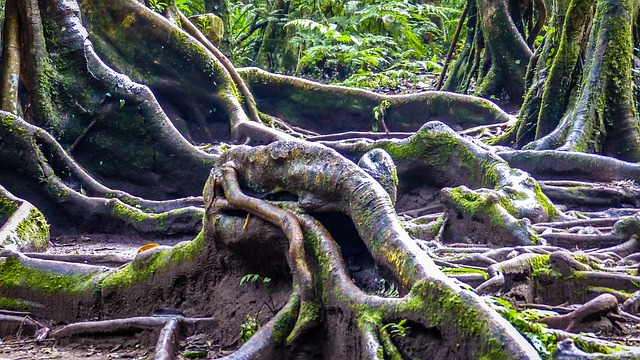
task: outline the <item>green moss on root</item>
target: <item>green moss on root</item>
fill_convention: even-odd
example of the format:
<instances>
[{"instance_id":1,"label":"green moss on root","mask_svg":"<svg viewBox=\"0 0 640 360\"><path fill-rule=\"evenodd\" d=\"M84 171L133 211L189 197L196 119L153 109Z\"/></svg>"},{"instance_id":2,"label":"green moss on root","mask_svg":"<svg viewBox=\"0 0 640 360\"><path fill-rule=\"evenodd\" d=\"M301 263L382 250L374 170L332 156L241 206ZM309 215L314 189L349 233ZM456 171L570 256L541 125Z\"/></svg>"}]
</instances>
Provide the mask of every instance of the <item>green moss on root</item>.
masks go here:
<instances>
[{"instance_id":1,"label":"green moss on root","mask_svg":"<svg viewBox=\"0 0 640 360\"><path fill-rule=\"evenodd\" d=\"M196 260L197 255L201 253L205 243L204 232L200 232L196 238L192 241L178 244L171 248L166 250L153 252L149 256L145 252L139 253L131 263L110 274L103 280L102 285L103 289L111 287L114 288L130 286L140 281L152 278L155 274L167 271L174 265L178 263L188 262L192 262ZM154 251L152 249L146 251Z\"/></svg>"},{"instance_id":2,"label":"green moss on root","mask_svg":"<svg viewBox=\"0 0 640 360\"><path fill-rule=\"evenodd\" d=\"M442 269L443 273L448 275L459 274L482 274L486 281L488 277L486 271L478 269L468 268L464 268L460 267L462 268L446 268Z\"/></svg>"},{"instance_id":3,"label":"green moss on root","mask_svg":"<svg viewBox=\"0 0 640 360\"><path fill-rule=\"evenodd\" d=\"M98 289L98 284L94 281L96 274L61 275L42 270L32 268L27 266L23 266L19 258L13 257L9 257L0 263L0 289L25 288L52 294L55 293L80 293L90 291L94 291Z\"/></svg>"},{"instance_id":4,"label":"green moss on root","mask_svg":"<svg viewBox=\"0 0 640 360\"><path fill-rule=\"evenodd\" d=\"M44 215L34 207L31 207L29 217L18 224L16 230L17 234L21 241L21 243L26 245L37 251L41 251L47 248L49 241L49 226Z\"/></svg>"},{"instance_id":5,"label":"green moss on root","mask_svg":"<svg viewBox=\"0 0 640 360\"><path fill-rule=\"evenodd\" d=\"M0 219L5 218L7 218L13 214L19 207L19 206L16 202L12 201L5 197L0 194Z\"/></svg>"},{"instance_id":6,"label":"green moss on root","mask_svg":"<svg viewBox=\"0 0 640 360\"><path fill-rule=\"evenodd\" d=\"M461 295L434 282L428 281L421 281L414 286L409 295L410 302L406 306L408 311L414 311L424 314L427 321L427 326L433 326L437 327L448 326L456 333L460 341L466 338L473 339L478 342L475 357L479 359L506 360L511 358L504 348L504 341L499 338L492 337L487 320L480 318L474 305L467 302Z\"/></svg>"},{"instance_id":7,"label":"green moss on root","mask_svg":"<svg viewBox=\"0 0 640 360\"><path fill-rule=\"evenodd\" d=\"M23 300L10 298L0 297L0 309L9 310L26 310L30 308L30 307L29 303Z\"/></svg>"},{"instance_id":8,"label":"green moss on root","mask_svg":"<svg viewBox=\"0 0 640 360\"><path fill-rule=\"evenodd\" d=\"M550 220L555 220L561 215L557 209L549 199L542 191L540 186L536 181L534 188L535 199L538 204L543 207L544 210L548 216Z\"/></svg>"}]
</instances>

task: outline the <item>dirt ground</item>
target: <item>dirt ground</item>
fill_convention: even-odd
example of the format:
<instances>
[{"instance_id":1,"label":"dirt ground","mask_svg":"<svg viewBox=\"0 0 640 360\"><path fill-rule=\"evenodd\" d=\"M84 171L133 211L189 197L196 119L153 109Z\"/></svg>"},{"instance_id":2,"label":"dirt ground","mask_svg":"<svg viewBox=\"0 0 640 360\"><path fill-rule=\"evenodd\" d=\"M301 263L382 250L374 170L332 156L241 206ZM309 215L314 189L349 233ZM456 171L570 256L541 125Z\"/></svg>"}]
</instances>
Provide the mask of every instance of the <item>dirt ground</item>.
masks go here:
<instances>
[{"instance_id":1,"label":"dirt ground","mask_svg":"<svg viewBox=\"0 0 640 360\"><path fill-rule=\"evenodd\" d=\"M0 360L43 359L82 359L93 360L116 359L154 359L154 352L153 339L158 337L154 335L142 336L137 335L101 338L99 342L94 339L76 339L71 343L62 344L52 340L35 341L34 339L19 337L8 337L0 340ZM66 236L52 236L51 245L44 254L102 254L117 255L133 259L140 247L146 244L155 242L164 245L172 245L184 239L149 239L124 237L120 235L108 234L82 234ZM205 339L195 337L187 339L181 343L181 350L194 356L199 353L208 357L217 357L223 350Z\"/></svg>"},{"instance_id":2,"label":"dirt ground","mask_svg":"<svg viewBox=\"0 0 640 360\"><path fill-rule=\"evenodd\" d=\"M0 360L55 359L79 359L94 360L117 359L132 359L141 360L154 358L154 346L141 345L140 336L120 337L102 338L98 342L94 339L76 339L73 343L61 344L51 340L46 340L38 342L32 339L20 340L13 338L4 339L0 344ZM236 346L228 348L215 344L202 335L195 335L180 342L180 356L176 359L192 359L196 358L207 359L212 359L227 355L233 352Z\"/></svg>"}]
</instances>

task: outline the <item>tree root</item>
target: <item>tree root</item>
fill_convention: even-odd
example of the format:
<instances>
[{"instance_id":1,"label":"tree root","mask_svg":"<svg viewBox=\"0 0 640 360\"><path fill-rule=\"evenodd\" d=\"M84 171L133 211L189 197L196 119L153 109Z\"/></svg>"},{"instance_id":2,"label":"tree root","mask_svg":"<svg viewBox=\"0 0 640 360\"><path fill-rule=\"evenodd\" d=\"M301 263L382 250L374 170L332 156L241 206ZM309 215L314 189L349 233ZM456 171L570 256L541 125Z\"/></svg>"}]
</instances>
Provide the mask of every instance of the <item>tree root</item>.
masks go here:
<instances>
[{"instance_id":1,"label":"tree root","mask_svg":"<svg viewBox=\"0 0 640 360\"><path fill-rule=\"evenodd\" d=\"M604 342L591 338L585 338L579 339L562 333L556 332L558 339L565 339L558 343L558 347L556 352L554 352L554 358L561 359L632 359L636 358L640 355L636 349L628 347L620 349L618 345L614 343ZM618 350L610 354L593 354L583 351L576 347L575 342L583 346L581 347L588 348L594 346L606 349L616 349Z\"/></svg>"},{"instance_id":2,"label":"tree root","mask_svg":"<svg viewBox=\"0 0 640 360\"><path fill-rule=\"evenodd\" d=\"M268 183L269 188L282 188L302 198L311 194L317 197L335 199L337 206L351 217L360 235L376 261L400 275L399 283L410 289L416 287L416 294L399 303L400 309L414 301L425 301L424 306L431 303L422 297L425 293L421 289L426 286L438 292L453 292L452 296L461 297L462 304L474 304L482 308L478 300L460 290L440 273L429 258L424 257L413 242L405 238L406 234L394 224L398 220L386 219L390 208L389 198L379 184L367 176L357 166L344 162L334 171L333 165L341 162L333 159L337 155L329 150L307 144L288 142L279 142L264 148L234 148L224 153L220 160L221 164L233 161L240 183L249 188L263 187ZM382 325L374 317L376 311L374 306L374 313L361 319L360 329L364 332L361 341L368 345L373 337L371 325L378 327ZM480 315L487 318L489 328L502 328L502 320L484 312ZM361 291L344 293L347 298L353 298L353 304L362 303ZM425 326L443 326L444 317L437 320L428 320L421 318L414 321L422 322L427 321ZM309 161L322 158L322 172L313 171ZM506 342L518 353L524 350L515 338ZM230 175L224 169L229 169L228 165L220 165L216 172L222 170L220 179ZM305 159L306 171L300 172L296 159ZM454 331L460 336L474 336L460 328ZM359 213L352 210L365 208L374 209L371 213ZM380 346L378 341L376 347L364 346L366 354ZM331 295L337 291L345 292L341 287L331 287ZM353 206L354 202L366 202L368 206ZM311 224L300 215L305 228ZM341 203L347 201L352 205L347 207ZM381 301L367 302L370 306ZM337 294L331 296L335 300L340 298ZM443 298L432 294L434 300ZM397 254L391 259L386 254ZM406 312L407 317L416 317ZM261 183L253 184L259 178ZM325 193L332 190L331 195ZM386 232L378 232L383 228Z\"/></svg>"},{"instance_id":3,"label":"tree root","mask_svg":"<svg viewBox=\"0 0 640 360\"><path fill-rule=\"evenodd\" d=\"M627 162L613 158L591 154L550 150L544 151L500 151L496 153L511 166L526 171L539 180L553 179L556 174L562 173L565 180L596 182L614 182L623 179L640 179L640 167L637 163Z\"/></svg>"},{"instance_id":4,"label":"tree root","mask_svg":"<svg viewBox=\"0 0 640 360\"><path fill-rule=\"evenodd\" d=\"M155 359L161 359L166 360L175 359L178 348L178 342L182 336L182 331L193 332L192 328L199 325L211 323L212 319L208 318L188 318L178 315L172 316L137 317L99 321L90 321L66 325L49 333L49 337L57 340L80 336L114 334L121 333L129 333L133 331L151 330L158 333L158 338L155 349Z\"/></svg>"},{"instance_id":5,"label":"tree root","mask_svg":"<svg viewBox=\"0 0 640 360\"><path fill-rule=\"evenodd\" d=\"M181 207L195 202L195 198L190 198L167 201L146 201L121 191L113 191L98 183L82 170L60 147L50 135L41 129L27 123L21 119L5 113L0 113L4 118L0 130L26 150L17 157L13 149L0 149L6 153L5 166L21 168L29 181L36 184L45 197L58 203L68 211L86 210L80 213L83 221L91 221L98 217L117 219L142 232L157 232L171 234L183 232L196 233L203 211L192 206ZM73 189L61 181L52 165L59 164L81 180L80 190ZM85 196L82 185L86 185L88 189L98 196L104 196L104 198ZM53 158L46 157L45 149L51 151ZM156 214L146 211L170 209ZM110 198L112 195L121 199Z\"/></svg>"},{"instance_id":6,"label":"tree root","mask_svg":"<svg viewBox=\"0 0 640 360\"><path fill-rule=\"evenodd\" d=\"M301 227L296 217L292 214L262 200L249 197L243 194L238 183L237 172L239 168L234 162L230 161L221 166L222 176L221 180L225 197L230 204L260 217L268 221L281 228L288 238L290 245L288 257L289 265L293 272L294 284L300 288L300 306L301 312L308 311L309 302L313 302L315 297L313 289L313 278L305 259L306 259L303 242L304 238ZM300 323L296 323L296 329L303 329L308 326L313 326L312 324ZM300 317L297 319L307 321L312 320L309 318Z\"/></svg>"},{"instance_id":7,"label":"tree root","mask_svg":"<svg viewBox=\"0 0 640 360\"><path fill-rule=\"evenodd\" d=\"M12 250L29 250L42 251L48 246L49 240L49 225L46 221L43 214L35 207L27 201L17 198L0 185L0 247Z\"/></svg>"},{"instance_id":8,"label":"tree root","mask_svg":"<svg viewBox=\"0 0 640 360\"><path fill-rule=\"evenodd\" d=\"M438 119L453 127L460 128L486 124L510 122L513 118L490 101L454 93L428 92L408 95L392 96L378 94L368 91L337 86L326 85L289 76L274 74L254 68L238 70L254 95L260 110L279 118L286 119L290 124L323 134L371 129L374 120L373 109L384 101L388 101L390 105L385 111L385 122L391 132L414 131L431 119ZM316 121L331 114L332 121ZM417 118L415 114L426 114Z\"/></svg>"},{"instance_id":9,"label":"tree root","mask_svg":"<svg viewBox=\"0 0 640 360\"><path fill-rule=\"evenodd\" d=\"M27 31L34 34L33 43L24 44L39 55L41 64L39 71L47 74L26 74L26 84L30 102L39 105L27 114L27 121L45 127L58 137L58 141L64 145L71 145L97 117L101 119L76 147L75 160L92 174L112 184L114 180L122 184L122 179L130 184L154 185L153 198L182 197L191 195L202 186L214 157L198 150L185 140L168 119L149 88L134 82L127 76L116 72L104 63L94 50L92 40L104 45L97 32L93 32L90 42L85 25L91 22L81 20L79 7L74 1L58 6L43 6L40 13L37 3L29 2L35 18L22 21ZM42 30L41 19L45 15L57 24ZM177 188L164 182L160 174L182 183ZM145 187L138 185L124 190L129 191L135 188L139 195L147 195ZM47 36L58 41L45 43L43 31L48 32ZM128 5L139 6L135 2L127 1ZM41 99L39 94L50 94ZM83 12L87 4L83 2Z\"/></svg>"},{"instance_id":10,"label":"tree root","mask_svg":"<svg viewBox=\"0 0 640 360\"><path fill-rule=\"evenodd\" d=\"M568 248L579 247L577 248L585 249L597 247L602 248L600 252L610 252L629 255L630 251L635 251L636 244L633 238L636 238L640 232L640 217L636 215L626 217L571 221L538 225L538 229L542 231L541 236L551 244ZM559 225L559 230L555 231L554 224ZM602 227L602 225L610 225L613 221L612 227ZM593 225L600 225L600 227L593 227ZM571 228L567 229L564 228L571 226Z\"/></svg>"},{"instance_id":11,"label":"tree root","mask_svg":"<svg viewBox=\"0 0 640 360\"><path fill-rule=\"evenodd\" d=\"M92 265L102 266L117 267L128 264L132 261L132 258L111 254L51 254L29 253L24 253L24 255L30 258L72 263L82 263Z\"/></svg>"},{"instance_id":12,"label":"tree root","mask_svg":"<svg viewBox=\"0 0 640 360\"><path fill-rule=\"evenodd\" d=\"M629 181L623 182L603 184L582 182L564 182L560 183L548 182L541 182L541 187L544 193L551 199L559 203L570 204L574 206L579 206L583 209L589 206L598 207L617 207L630 205L634 207L640 207L640 189L637 188L634 183Z\"/></svg>"},{"instance_id":13,"label":"tree root","mask_svg":"<svg viewBox=\"0 0 640 360\"><path fill-rule=\"evenodd\" d=\"M208 40L192 22L181 12L179 12L180 22L187 32L197 40L208 50L212 53L215 57L225 68L241 93L246 103L246 107L245 108L252 121L262 123L257 111L255 100L253 99L253 95L249 90L235 68L222 52Z\"/></svg>"},{"instance_id":14,"label":"tree root","mask_svg":"<svg viewBox=\"0 0 640 360\"><path fill-rule=\"evenodd\" d=\"M179 324L180 320L176 317L169 319L161 330L159 335L155 350L155 360L170 360L174 359L179 345L178 343L180 336Z\"/></svg>"},{"instance_id":15,"label":"tree root","mask_svg":"<svg viewBox=\"0 0 640 360\"><path fill-rule=\"evenodd\" d=\"M619 313L618 302L615 296L608 294L602 294L579 307L579 308L568 314L542 318L539 322L546 324L551 328L564 330L572 333L586 318L599 318L611 312L617 314Z\"/></svg>"},{"instance_id":16,"label":"tree root","mask_svg":"<svg viewBox=\"0 0 640 360\"><path fill-rule=\"evenodd\" d=\"M517 275L524 276L528 276L532 274L534 270L532 262L533 259L539 257L539 255L529 253L520 255L512 259L508 260L489 266L487 272L489 276L489 279L475 289L476 293L481 294L492 292L502 289L505 283L505 276L513 276Z\"/></svg>"},{"instance_id":17,"label":"tree root","mask_svg":"<svg viewBox=\"0 0 640 360\"><path fill-rule=\"evenodd\" d=\"M117 319L110 320L81 322L67 325L50 333L50 338L61 338L86 335L91 334L100 334L126 332L132 330L143 330L148 329L155 330L162 329L171 320L176 319L169 317L135 317L131 318Z\"/></svg>"},{"instance_id":18,"label":"tree root","mask_svg":"<svg viewBox=\"0 0 640 360\"><path fill-rule=\"evenodd\" d=\"M474 187L489 187L495 190L474 191L463 187L443 191L448 221L445 228L453 230L443 234L453 241L459 241L468 235L464 230L470 226L481 227L481 231L473 230L475 242L498 243L506 244L514 239L520 245L530 245L538 242L538 237L530 228L530 222L545 221L562 215L544 195L537 182L526 173L509 167L506 163L486 148L456 134L442 123L432 122L426 124L414 135L406 139L398 140L393 139L373 141L364 140L353 142L348 141L336 142L330 145L342 153L352 157L357 157L371 149L383 149L391 155L397 167L398 176L407 187L425 183L467 185ZM484 219L480 225L475 219ZM494 238L495 233L501 234Z\"/></svg>"},{"instance_id":19,"label":"tree root","mask_svg":"<svg viewBox=\"0 0 640 360\"><path fill-rule=\"evenodd\" d=\"M4 337L11 334L17 334L19 338L24 335L29 336L33 336L43 325L39 323L32 319L28 316L20 316L0 314L0 334Z\"/></svg>"}]
</instances>

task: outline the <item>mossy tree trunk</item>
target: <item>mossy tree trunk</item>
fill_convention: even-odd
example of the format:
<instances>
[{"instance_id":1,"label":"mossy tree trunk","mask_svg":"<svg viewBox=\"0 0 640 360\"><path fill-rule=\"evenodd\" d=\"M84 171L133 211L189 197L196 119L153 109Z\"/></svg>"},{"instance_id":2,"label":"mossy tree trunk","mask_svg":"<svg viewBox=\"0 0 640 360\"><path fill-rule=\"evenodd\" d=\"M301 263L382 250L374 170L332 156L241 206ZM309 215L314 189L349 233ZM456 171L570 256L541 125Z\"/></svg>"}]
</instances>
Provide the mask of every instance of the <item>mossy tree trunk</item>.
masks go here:
<instances>
[{"instance_id":1,"label":"mossy tree trunk","mask_svg":"<svg viewBox=\"0 0 640 360\"><path fill-rule=\"evenodd\" d=\"M468 0L467 5L467 36L461 53L444 85L443 90L466 93L471 91L476 95L487 98L504 99L508 96L509 100L517 104L521 103L525 88L525 76L528 65L533 55L533 42L546 18L546 9L543 1L505 1L501 0L483 1Z\"/></svg>"},{"instance_id":2,"label":"mossy tree trunk","mask_svg":"<svg viewBox=\"0 0 640 360\"><path fill-rule=\"evenodd\" d=\"M513 286L529 282L525 300L586 301L589 296L546 292L532 275L542 275L559 290L578 274L585 287L603 286L600 274L590 267L596 257L566 255L559 247L593 246L578 235L554 232L570 223L571 216L558 210L528 173L510 166L506 159L545 178L568 172L579 163L585 164L583 176L601 179L639 178L637 166L601 157L544 153L503 152L452 131L513 119L486 99L457 94L432 92L405 96L384 96L365 91L323 85L253 69L238 71L177 11L171 22L134 0L93 1L9 0L6 7L0 101L0 235L11 233L30 237L24 246L40 247L48 235L47 217L54 235L67 231L136 233L152 238L193 239L170 246L144 246L135 258L107 266L105 258L20 253L21 246L5 247L0 256L0 307L30 311L49 320L52 324L78 322L51 332L58 339L80 334L154 329L159 332L156 358L173 357L179 330L207 333L218 344L233 344L232 359L331 358L399 359L414 356L459 359L536 359L567 337L586 350L606 350L613 345L536 327L536 335L548 340L539 351L498 312L505 310L443 273L439 266L455 264L459 257L441 258L442 251L484 251L467 259L475 271L485 264L478 292L487 293L499 287L516 297ZM519 75L521 63L531 56L517 31L507 31L505 44L491 44L501 38L498 29L510 11L505 2L483 3L476 11L497 13L496 18L482 16L483 50L483 95L504 89L515 99L519 86L506 86L505 77ZM621 245L603 255L631 250L640 227L636 217L624 217L608 233L586 239ZM435 216L425 208L409 209L418 215L398 217L396 208L406 207L408 196L426 185L441 190ZM373 111L385 102L386 133L370 133ZM546 187L576 202L584 194L554 184ZM627 274L615 278L620 288L628 291L638 278ZM526 57L507 65L511 45L520 47ZM251 316L258 327L239 345L239 329L246 330ZM610 195L612 201L632 202L637 195L632 191ZM149 317L155 310L173 308L172 317ZM248 273L264 282L239 286ZM580 351L565 344L557 356L576 354ZM397 335L406 322L412 330L406 339ZM573 315L567 329L578 328L579 316ZM613 310L609 296L598 307ZM625 356L638 355L633 349L619 347ZM606 174L596 169L607 166L617 170ZM508 251L488 249L493 245L506 246ZM18 326L13 317L0 320ZM554 252L545 256L526 252Z\"/></svg>"},{"instance_id":3,"label":"mossy tree trunk","mask_svg":"<svg viewBox=\"0 0 640 360\"><path fill-rule=\"evenodd\" d=\"M638 3L633 1L554 1L550 29L529 67L527 92L517 125L504 138L501 143L528 149L557 149L573 151L601 153L623 159L637 161L640 157L640 131L638 126L637 95L634 74L635 47L639 40L636 36Z\"/></svg>"}]
</instances>

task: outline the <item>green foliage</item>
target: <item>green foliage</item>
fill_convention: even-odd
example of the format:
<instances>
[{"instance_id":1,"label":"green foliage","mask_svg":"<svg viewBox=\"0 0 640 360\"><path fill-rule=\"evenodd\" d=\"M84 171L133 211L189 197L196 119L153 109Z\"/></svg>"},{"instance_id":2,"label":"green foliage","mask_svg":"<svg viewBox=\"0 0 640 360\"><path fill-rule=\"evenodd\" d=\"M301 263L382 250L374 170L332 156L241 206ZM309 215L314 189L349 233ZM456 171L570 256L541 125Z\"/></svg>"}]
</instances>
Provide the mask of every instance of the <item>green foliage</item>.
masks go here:
<instances>
[{"instance_id":1,"label":"green foliage","mask_svg":"<svg viewBox=\"0 0 640 360\"><path fill-rule=\"evenodd\" d=\"M263 277L257 274L247 274L242 277L240 284L241 286L246 283L257 283L255 282L269 283L272 279L268 277Z\"/></svg>"},{"instance_id":2,"label":"green foliage","mask_svg":"<svg viewBox=\"0 0 640 360\"><path fill-rule=\"evenodd\" d=\"M6 0L0 0L0 19L4 19L5 12L5 8Z\"/></svg>"},{"instance_id":3,"label":"green foliage","mask_svg":"<svg viewBox=\"0 0 640 360\"><path fill-rule=\"evenodd\" d=\"M430 71L440 67L435 61L424 61L424 59L436 60L443 52L446 45L446 34L442 24L460 14L459 9L428 4L416 4L405 1L375 1L364 1L334 2L330 9L320 13L316 10L307 18L290 20L286 26L296 28L296 34L291 40L292 44L302 49L302 55L299 60L297 71L301 73L339 79L343 79L351 85L375 85L363 83L362 78L367 73L396 70L389 75L397 75L397 71L407 68L407 72Z\"/></svg>"},{"instance_id":4,"label":"green foliage","mask_svg":"<svg viewBox=\"0 0 640 360\"><path fill-rule=\"evenodd\" d=\"M225 22L225 38L221 47L236 67L256 65L259 49L270 41L278 44L269 57L288 59L279 70L350 86L366 88L396 87L406 82L419 82L418 75L441 70L442 57L451 40L465 2L461 0L444 0L440 5L420 4L406 0L290 0L283 3L273 0L225 0L222 12L218 14ZM205 12L204 0L175 0L176 6L187 16ZM159 13L164 13L171 0L149 0L149 7ZM279 30L275 32L265 30L274 27ZM465 38L463 33L459 41Z\"/></svg>"},{"instance_id":5,"label":"green foliage","mask_svg":"<svg viewBox=\"0 0 640 360\"><path fill-rule=\"evenodd\" d=\"M291 0L285 10L275 8L275 1L264 0L252 1L245 0L237 1L228 0L226 4L226 38L230 60L240 66L253 65L262 42L284 40L264 38L267 22L285 30L278 32L286 37L286 45L276 48L283 54L271 54L276 58L285 53L297 54L297 62L283 71L317 78L321 78L351 86L374 88L385 86L395 86L406 81L414 81L417 74L439 70L441 66L439 61L450 42L464 4L463 0L445 0L441 5L419 4L405 0L313 0Z\"/></svg>"},{"instance_id":6,"label":"green foliage","mask_svg":"<svg viewBox=\"0 0 640 360\"><path fill-rule=\"evenodd\" d=\"M181 12L187 16L190 16L196 14L200 14L205 12L204 4L203 0L176 0L175 2L177 7ZM149 7L156 12L163 13L168 5L168 0L149 0Z\"/></svg>"},{"instance_id":7,"label":"green foliage","mask_svg":"<svg viewBox=\"0 0 640 360\"><path fill-rule=\"evenodd\" d=\"M286 20L285 16L277 9L272 9L271 2L262 0L254 1L242 0L244 1L232 1L226 0L226 4L227 14L223 17L228 19L225 25L225 38L227 45L230 60L237 66L245 66L252 65L260 42L262 39L260 30L270 21L274 21L283 25ZM269 41L268 38L263 41Z\"/></svg>"},{"instance_id":8,"label":"green foliage","mask_svg":"<svg viewBox=\"0 0 640 360\"><path fill-rule=\"evenodd\" d=\"M374 122L372 126L372 131L378 131L380 125L383 123L385 115L385 110L389 108L391 104L390 103L389 101L385 99L381 103L381 104L373 108Z\"/></svg>"},{"instance_id":9,"label":"green foliage","mask_svg":"<svg viewBox=\"0 0 640 360\"><path fill-rule=\"evenodd\" d=\"M399 291L397 285L393 282L388 281L384 279L378 280L379 288L374 294L382 297L393 298L398 298L399 296Z\"/></svg>"},{"instance_id":10,"label":"green foliage","mask_svg":"<svg viewBox=\"0 0 640 360\"><path fill-rule=\"evenodd\" d=\"M394 337L405 337L407 332L410 328L409 327L404 325L407 321L406 319L402 319L397 323L389 323L383 326L380 330L381 332L387 329L388 329L391 336Z\"/></svg>"},{"instance_id":11,"label":"green foliage","mask_svg":"<svg viewBox=\"0 0 640 360\"><path fill-rule=\"evenodd\" d=\"M241 326L239 337L242 342L246 342L259 330L260 326L258 319L258 314L249 314L246 321Z\"/></svg>"},{"instance_id":12,"label":"green foliage","mask_svg":"<svg viewBox=\"0 0 640 360\"><path fill-rule=\"evenodd\" d=\"M176 4L178 8L181 12L187 16L190 16L196 14L201 14L205 12L204 1L202 0L176 0Z\"/></svg>"},{"instance_id":13,"label":"green foliage","mask_svg":"<svg viewBox=\"0 0 640 360\"><path fill-rule=\"evenodd\" d=\"M168 5L165 1L159 0L150 0L149 3L149 8L158 13L163 13L165 9Z\"/></svg>"},{"instance_id":14,"label":"green foliage","mask_svg":"<svg viewBox=\"0 0 640 360\"><path fill-rule=\"evenodd\" d=\"M544 317L558 314L553 312L533 309L527 309L523 311L518 311L513 308L509 302L497 297L487 298L487 302L501 315L513 325L519 332L525 336L538 352L543 359L550 359L552 354L556 348L557 344L556 334L552 332L536 321Z\"/></svg>"}]
</instances>

